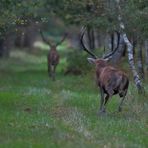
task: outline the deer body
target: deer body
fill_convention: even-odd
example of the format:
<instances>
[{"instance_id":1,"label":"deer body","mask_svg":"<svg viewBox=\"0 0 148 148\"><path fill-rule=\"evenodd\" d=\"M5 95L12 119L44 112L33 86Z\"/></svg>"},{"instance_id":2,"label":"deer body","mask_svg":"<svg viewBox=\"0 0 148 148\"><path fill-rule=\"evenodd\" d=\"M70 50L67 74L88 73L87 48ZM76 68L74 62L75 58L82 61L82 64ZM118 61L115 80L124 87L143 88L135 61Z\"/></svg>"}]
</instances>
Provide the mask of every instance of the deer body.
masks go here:
<instances>
[{"instance_id":1,"label":"deer body","mask_svg":"<svg viewBox=\"0 0 148 148\"><path fill-rule=\"evenodd\" d=\"M128 89L129 81L127 76L123 71L119 70L116 68L112 66L108 65L107 61L102 59L98 59L88 58L88 61L95 64L96 68L96 78L97 84L100 89L101 96L99 112L101 113L105 112L105 106L109 99L110 98L114 95L119 94L120 97L122 97L121 101L119 105L118 110L121 111L122 109L122 104L124 100Z\"/></svg>"},{"instance_id":2,"label":"deer body","mask_svg":"<svg viewBox=\"0 0 148 148\"><path fill-rule=\"evenodd\" d=\"M94 63L96 67L96 78L97 84L100 89L101 96L100 107L100 113L105 112L105 106L108 100L114 95L119 94L120 97L122 97L121 103L120 104L118 110L121 111L121 108L123 101L124 100L128 89L129 81L127 76L123 71L119 70L118 69L114 67L109 65L106 60L100 59L94 59L88 58L89 62ZM107 96L104 96L105 95Z\"/></svg>"},{"instance_id":3,"label":"deer body","mask_svg":"<svg viewBox=\"0 0 148 148\"><path fill-rule=\"evenodd\" d=\"M109 58L111 56L116 52L114 51L106 56L102 58L99 58L95 55L89 50L87 49L83 43L83 38L85 30L84 30L81 37L81 43L83 47L84 50L94 58L88 58L88 61L91 63L95 64L96 76L97 86L99 87L100 91L100 95L101 95L99 111L100 113L104 113L106 110L105 106L109 99L110 98L114 95L119 94L120 97L122 98L118 108L118 111L121 111L122 109L122 105L124 100L127 93L129 82L129 80L126 74L122 71L108 64Z\"/></svg>"},{"instance_id":4,"label":"deer body","mask_svg":"<svg viewBox=\"0 0 148 148\"><path fill-rule=\"evenodd\" d=\"M49 76L51 76L54 81L55 79L55 74L56 68L59 63L60 57L55 47L51 47L50 51L49 52L47 57L48 63L48 72Z\"/></svg>"},{"instance_id":5,"label":"deer body","mask_svg":"<svg viewBox=\"0 0 148 148\"><path fill-rule=\"evenodd\" d=\"M49 76L51 76L54 81L55 79L55 74L56 68L59 63L60 57L58 53L57 48L65 39L67 35L66 33L61 40L62 41L60 41L57 43L56 44L52 42L48 39L46 39L41 31L40 30L41 36L42 38L45 43L49 45L50 49L48 55L47 54L48 68L48 72Z\"/></svg>"}]
</instances>

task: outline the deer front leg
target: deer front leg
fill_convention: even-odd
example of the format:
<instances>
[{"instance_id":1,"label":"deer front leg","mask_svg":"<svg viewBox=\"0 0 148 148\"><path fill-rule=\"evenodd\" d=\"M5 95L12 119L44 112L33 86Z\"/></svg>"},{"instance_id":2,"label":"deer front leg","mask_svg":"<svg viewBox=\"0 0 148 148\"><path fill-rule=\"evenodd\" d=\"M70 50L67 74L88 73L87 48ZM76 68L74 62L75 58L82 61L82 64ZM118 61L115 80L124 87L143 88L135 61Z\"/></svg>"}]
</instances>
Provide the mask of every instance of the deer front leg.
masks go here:
<instances>
[{"instance_id":1,"label":"deer front leg","mask_svg":"<svg viewBox=\"0 0 148 148\"><path fill-rule=\"evenodd\" d=\"M52 65L52 80L55 81L55 75L56 65Z\"/></svg>"},{"instance_id":2,"label":"deer front leg","mask_svg":"<svg viewBox=\"0 0 148 148\"><path fill-rule=\"evenodd\" d=\"M104 104L105 102L104 96L104 92L102 87L98 87L100 88L100 95L101 99L100 100L100 104L99 113L105 112Z\"/></svg>"}]
</instances>

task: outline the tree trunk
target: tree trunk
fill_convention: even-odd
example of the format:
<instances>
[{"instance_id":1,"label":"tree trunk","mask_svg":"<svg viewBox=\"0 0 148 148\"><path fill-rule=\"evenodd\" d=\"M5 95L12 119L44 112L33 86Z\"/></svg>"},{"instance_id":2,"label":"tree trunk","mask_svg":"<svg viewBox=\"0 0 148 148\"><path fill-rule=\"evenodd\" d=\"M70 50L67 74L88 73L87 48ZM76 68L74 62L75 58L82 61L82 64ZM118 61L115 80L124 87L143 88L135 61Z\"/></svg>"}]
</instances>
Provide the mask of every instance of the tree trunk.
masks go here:
<instances>
[{"instance_id":1,"label":"tree trunk","mask_svg":"<svg viewBox=\"0 0 148 148\"><path fill-rule=\"evenodd\" d=\"M9 57L9 49L6 45L8 44L5 42L5 39L0 39L0 58L5 57Z\"/></svg>"},{"instance_id":2,"label":"tree trunk","mask_svg":"<svg viewBox=\"0 0 148 148\"><path fill-rule=\"evenodd\" d=\"M114 49L114 33L111 33L110 38L111 36L111 51L115 50Z\"/></svg>"},{"instance_id":3,"label":"tree trunk","mask_svg":"<svg viewBox=\"0 0 148 148\"><path fill-rule=\"evenodd\" d=\"M146 40L145 41L145 57L146 69L148 72L148 39Z\"/></svg>"},{"instance_id":4,"label":"tree trunk","mask_svg":"<svg viewBox=\"0 0 148 148\"><path fill-rule=\"evenodd\" d=\"M16 46L21 48L25 48L25 47L29 49L29 51L34 50L34 48L33 44L36 40L38 33L38 26L34 23L30 23L29 25L25 26L18 26L17 30L18 28L18 30L16 34L16 38L15 43Z\"/></svg>"},{"instance_id":5,"label":"tree trunk","mask_svg":"<svg viewBox=\"0 0 148 148\"><path fill-rule=\"evenodd\" d=\"M22 31L19 27L20 30L16 33L16 37L15 42L16 47L24 48L25 34L24 28L22 28Z\"/></svg>"},{"instance_id":6,"label":"tree trunk","mask_svg":"<svg viewBox=\"0 0 148 148\"><path fill-rule=\"evenodd\" d=\"M97 36L98 44L98 48L100 48L104 46L105 42L104 43L106 35L106 34L103 33L99 30L97 30Z\"/></svg>"},{"instance_id":7,"label":"tree trunk","mask_svg":"<svg viewBox=\"0 0 148 148\"><path fill-rule=\"evenodd\" d=\"M138 89L138 91L141 91L142 89L142 84L138 74L136 70L134 61L133 52L133 47L129 40L128 39L126 33L123 32L122 37L123 35L124 42L126 43L128 52L128 58L130 67L132 71L135 83Z\"/></svg>"},{"instance_id":8,"label":"tree trunk","mask_svg":"<svg viewBox=\"0 0 148 148\"><path fill-rule=\"evenodd\" d=\"M137 41L133 39L132 43L133 47L133 55L137 54L136 53L136 51L135 48L136 50Z\"/></svg>"},{"instance_id":9,"label":"tree trunk","mask_svg":"<svg viewBox=\"0 0 148 148\"><path fill-rule=\"evenodd\" d=\"M109 33L104 33L105 37L104 35L104 51L107 53L112 51L112 45L111 38Z\"/></svg>"},{"instance_id":10,"label":"tree trunk","mask_svg":"<svg viewBox=\"0 0 148 148\"><path fill-rule=\"evenodd\" d=\"M0 57L3 57L4 47L4 39L0 39Z\"/></svg>"},{"instance_id":11,"label":"tree trunk","mask_svg":"<svg viewBox=\"0 0 148 148\"><path fill-rule=\"evenodd\" d=\"M113 64L117 64L121 59L124 53L125 48L125 44L122 36L121 34L119 40L119 45L117 45L116 49L117 47L117 50L113 56L111 61ZM115 50L115 49L114 48L114 50Z\"/></svg>"},{"instance_id":12,"label":"tree trunk","mask_svg":"<svg viewBox=\"0 0 148 148\"><path fill-rule=\"evenodd\" d=\"M133 54L133 46L129 40L125 32L125 26L122 20L121 15L121 10L119 2L121 1L117 0L116 1L119 13L118 18L119 24L122 34L121 34L125 43L127 47L128 53L128 58L130 67L132 71L135 83L139 93L140 92L143 90L143 89L141 81L135 67L134 59Z\"/></svg>"},{"instance_id":13,"label":"tree trunk","mask_svg":"<svg viewBox=\"0 0 148 148\"><path fill-rule=\"evenodd\" d=\"M140 43L138 47L138 63L137 61L138 68L138 72L140 76L141 79L144 79L144 70L143 65L142 52L142 43Z\"/></svg>"},{"instance_id":14,"label":"tree trunk","mask_svg":"<svg viewBox=\"0 0 148 148\"><path fill-rule=\"evenodd\" d=\"M94 46L95 50L96 48L100 48L101 46L100 33L97 29L94 29L94 44L95 48Z\"/></svg>"},{"instance_id":15,"label":"tree trunk","mask_svg":"<svg viewBox=\"0 0 148 148\"><path fill-rule=\"evenodd\" d=\"M69 33L68 33L69 47L72 48L77 49L81 49L80 36L81 36L80 32L80 28L78 27L73 27L73 25L70 29Z\"/></svg>"},{"instance_id":16,"label":"tree trunk","mask_svg":"<svg viewBox=\"0 0 148 148\"><path fill-rule=\"evenodd\" d=\"M88 40L90 50L94 50L95 45L94 40L94 33L93 29L88 26L87 28Z\"/></svg>"}]
</instances>

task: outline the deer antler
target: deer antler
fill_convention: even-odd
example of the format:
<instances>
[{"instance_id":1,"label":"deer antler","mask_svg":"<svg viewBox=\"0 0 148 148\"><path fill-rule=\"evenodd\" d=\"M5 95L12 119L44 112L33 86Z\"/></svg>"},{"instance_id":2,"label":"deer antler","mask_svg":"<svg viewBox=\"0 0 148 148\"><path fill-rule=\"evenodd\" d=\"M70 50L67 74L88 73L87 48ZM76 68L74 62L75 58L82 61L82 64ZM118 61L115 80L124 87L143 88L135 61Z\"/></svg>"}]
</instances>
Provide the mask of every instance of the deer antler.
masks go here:
<instances>
[{"instance_id":1,"label":"deer antler","mask_svg":"<svg viewBox=\"0 0 148 148\"><path fill-rule=\"evenodd\" d=\"M96 55L86 48L83 42L84 32L85 34L86 28L85 26L84 29L82 27L81 34L81 39L80 37L81 44L83 48L83 50L84 50L94 58L97 59L98 57Z\"/></svg>"},{"instance_id":2,"label":"deer antler","mask_svg":"<svg viewBox=\"0 0 148 148\"><path fill-rule=\"evenodd\" d=\"M62 36L64 37L60 40L62 41L59 41L56 45L56 47L60 45L61 43L62 45L62 43L66 38L68 34L66 33Z\"/></svg>"},{"instance_id":3,"label":"deer antler","mask_svg":"<svg viewBox=\"0 0 148 148\"><path fill-rule=\"evenodd\" d=\"M39 31L40 33L43 41L51 47L52 45L53 47L53 45L49 39L47 40L43 34L43 33L40 29Z\"/></svg>"}]
</instances>

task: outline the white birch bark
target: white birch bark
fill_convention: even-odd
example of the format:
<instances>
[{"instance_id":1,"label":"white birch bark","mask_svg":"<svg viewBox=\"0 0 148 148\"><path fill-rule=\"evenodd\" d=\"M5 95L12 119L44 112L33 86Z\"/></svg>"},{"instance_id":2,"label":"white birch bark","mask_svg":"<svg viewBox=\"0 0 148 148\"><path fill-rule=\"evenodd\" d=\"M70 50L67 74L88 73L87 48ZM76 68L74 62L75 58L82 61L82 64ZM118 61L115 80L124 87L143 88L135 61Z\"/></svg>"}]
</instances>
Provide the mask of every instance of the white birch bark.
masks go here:
<instances>
[{"instance_id":1,"label":"white birch bark","mask_svg":"<svg viewBox=\"0 0 148 148\"><path fill-rule=\"evenodd\" d=\"M142 84L138 74L136 70L135 64L134 61L133 50L133 46L129 40L125 31L125 26L122 20L120 13L121 12L120 3L119 5L120 0L116 0L117 5L119 12L118 19L120 28L122 33L121 34L126 45L127 45L128 55L128 59L130 67L132 71L135 83L138 90L139 91L141 91L143 87L142 88Z\"/></svg>"}]
</instances>

